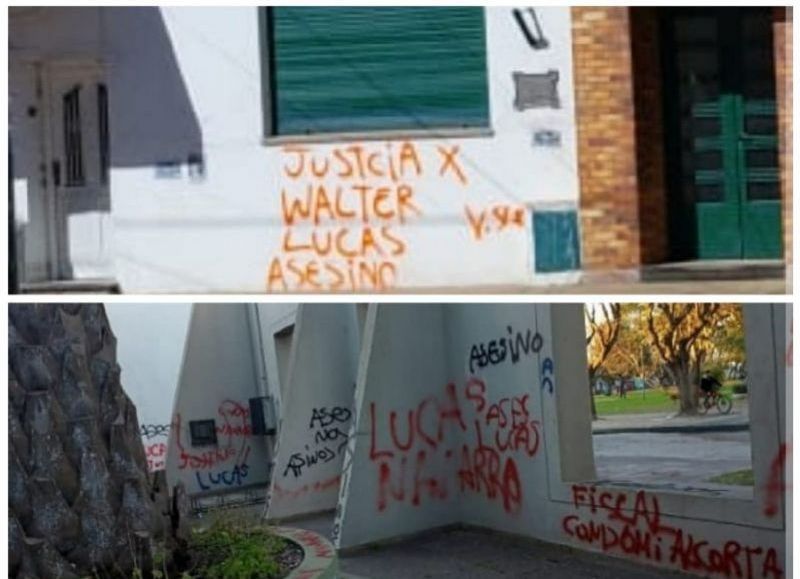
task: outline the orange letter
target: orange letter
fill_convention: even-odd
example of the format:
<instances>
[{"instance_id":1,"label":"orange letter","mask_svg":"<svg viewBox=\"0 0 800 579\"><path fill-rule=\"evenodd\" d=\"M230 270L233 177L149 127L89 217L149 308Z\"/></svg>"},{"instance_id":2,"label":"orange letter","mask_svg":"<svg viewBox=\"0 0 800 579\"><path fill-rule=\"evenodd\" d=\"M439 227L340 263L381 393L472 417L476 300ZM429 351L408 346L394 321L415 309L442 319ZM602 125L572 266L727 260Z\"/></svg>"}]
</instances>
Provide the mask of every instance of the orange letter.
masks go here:
<instances>
[{"instance_id":1,"label":"orange letter","mask_svg":"<svg viewBox=\"0 0 800 579\"><path fill-rule=\"evenodd\" d=\"M291 170L288 165L284 165L284 171L287 176L292 179L295 179L303 173L305 165L305 153L309 150L304 147L293 147L284 147L283 152L296 154L298 163L295 169Z\"/></svg>"},{"instance_id":2,"label":"orange letter","mask_svg":"<svg viewBox=\"0 0 800 579\"><path fill-rule=\"evenodd\" d=\"M470 230L476 240L481 240L484 230L485 212L481 211L477 217L477 218L473 215L468 205L465 208L467 219L470 226Z\"/></svg>"},{"instance_id":3,"label":"orange letter","mask_svg":"<svg viewBox=\"0 0 800 579\"><path fill-rule=\"evenodd\" d=\"M418 177L422 172L422 168L414 144L409 142L404 142L401 147L398 164L399 164L399 172L401 176L405 176L404 162L408 161L411 163L416 174Z\"/></svg>"},{"instance_id":4,"label":"orange letter","mask_svg":"<svg viewBox=\"0 0 800 579\"><path fill-rule=\"evenodd\" d=\"M419 208L414 205L412 201L412 198L414 194L414 190L409 185L400 185L397 189L397 198L398 213L400 217L400 222L404 224L406 219L405 209L407 209L411 212L421 215L422 213Z\"/></svg>"},{"instance_id":5,"label":"orange letter","mask_svg":"<svg viewBox=\"0 0 800 579\"><path fill-rule=\"evenodd\" d=\"M305 206L301 198L294 198L288 203L285 189L281 189L281 200L284 224L290 226L294 224L295 219L299 216L300 219L307 219L311 214L312 191L311 184L306 189Z\"/></svg>"},{"instance_id":6,"label":"orange letter","mask_svg":"<svg viewBox=\"0 0 800 579\"><path fill-rule=\"evenodd\" d=\"M280 291L287 291L288 289L283 273L281 262L279 258L275 257L272 261L269 268L267 284L267 291L269 292L273 291L273 284L280 281Z\"/></svg>"},{"instance_id":7,"label":"orange letter","mask_svg":"<svg viewBox=\"0 0 800 579\"><path fill-rule=\"evenodd\" d=\"M467 180L456 158L461 148L457 145L447 148L440 146L436 146L441 156L442 161L439 174L443 177L447 173L448 169L452 170L456 177L463 185L467 185Z\"/></svg>"}]
</instances>

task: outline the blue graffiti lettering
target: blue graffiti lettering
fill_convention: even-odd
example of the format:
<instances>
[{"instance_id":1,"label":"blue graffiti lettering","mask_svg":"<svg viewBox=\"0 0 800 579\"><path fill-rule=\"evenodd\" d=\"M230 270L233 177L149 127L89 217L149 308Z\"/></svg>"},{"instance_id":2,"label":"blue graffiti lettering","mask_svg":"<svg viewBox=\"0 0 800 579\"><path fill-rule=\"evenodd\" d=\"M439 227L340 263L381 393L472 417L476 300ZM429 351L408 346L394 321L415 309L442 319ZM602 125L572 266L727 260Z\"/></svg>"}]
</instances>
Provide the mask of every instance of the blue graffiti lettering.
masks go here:
<instances>
[{"instance_id":1,"label":"blue graffiti lettering","mask_svg":"<svg viewBox=\"0 0 800 579\"><path fill-rule=\"evenodd\" d=\"M214 487L219 486L241 486L248 475L249 471L249 465L245 463L236 465L231 469L214 472L205 472L195 471L196 480L201 490L210 490Z\"/></svg>"},{"instance_id":2,"label":"blue graffiti lettering","mask_svg":"<svg viewBox=\"0 0 800 579\"><path fill-rule=\"evenodd\" d=\"M553 394L554 388L553 376L554 374L554 364L551 358L547 357L542 361L541 376L541 386L542 390L547 390L549 394Z\"/></svg>"}]
</instances>

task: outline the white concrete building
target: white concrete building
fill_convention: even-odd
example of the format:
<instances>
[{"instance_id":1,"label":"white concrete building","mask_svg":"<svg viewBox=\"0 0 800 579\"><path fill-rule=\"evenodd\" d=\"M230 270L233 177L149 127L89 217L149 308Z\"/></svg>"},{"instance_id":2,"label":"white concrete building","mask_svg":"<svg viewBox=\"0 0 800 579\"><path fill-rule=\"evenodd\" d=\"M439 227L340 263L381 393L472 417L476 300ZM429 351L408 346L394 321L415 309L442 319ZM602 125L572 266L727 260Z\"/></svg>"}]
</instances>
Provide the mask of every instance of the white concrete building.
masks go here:
<instances>
[{"instance_id":1,"label":"white concrete building","mask_svg":"<svg viewBox=\"0 0 800 579\"><path fill-rule=\"evenodd\" d=\"M378 290L396 288L523 283L573 278L579 265L577 216L578 186L570 8L542 8L518 21L509 8L388 9L369 24L375 35L364 45L344 41L334 30L363 30L360 10L334 10L338 29L326 24L326 9L231 7L89 7L85 8L11 8L9 29L10 117L19 266L23 285L62 282L118 287L127 292ZM399 30L416 46L410 53L380 54L380 35ZM297 61L298 53L327 49L339 64L328 73ZM357 59L374 74L366 81L346 65ZM396 89L400 105L382 93L389 84Z\"/></svg>"},{"instance_id":2,"label":"white concrete building","mask_svg":"<svg viewBox=\"0 0 800 579\"><path fill-rule=\"evenodd\" d=\"M194 497L217 494L223 491L262 488L256 492L263 500L272 469L276 422L285 388L296 309L296 305L212 304L114 304L105 306L116 337L124 387L136 405L149 468L152 473L164 471L169 488L181 482L187 493Z\"/></svg>"}]
</instances>

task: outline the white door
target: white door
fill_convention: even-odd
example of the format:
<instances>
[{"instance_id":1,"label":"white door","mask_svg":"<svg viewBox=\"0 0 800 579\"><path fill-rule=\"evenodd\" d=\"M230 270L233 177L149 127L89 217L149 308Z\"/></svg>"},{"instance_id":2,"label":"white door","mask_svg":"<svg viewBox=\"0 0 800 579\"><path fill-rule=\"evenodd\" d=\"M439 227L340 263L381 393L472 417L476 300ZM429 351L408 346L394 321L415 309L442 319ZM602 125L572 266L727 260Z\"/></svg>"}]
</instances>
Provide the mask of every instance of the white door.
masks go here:
<instances>
[{"instance_id":1,"label":"white door","mask_svg":"<svg viewBox=\"0 0 800 579\"><path fill-rule=\"evenodd\" d=\"M53 188L57 279L109 279L113 277L111 255L109 175L110 163L108 93L101 67L76 64L51 64L46 67L46 91L48 96L49 176Z\"/></svg>"},{"instance_id":2,"label":"white door","mask_svg":"<svg viewBox=\"0 0 800 579\"><path fill-rule=\"evenodd\" d=\"M43 106L42 77L42 66L33 62L16 60L12 58L9 65L9 130L13 161L12 165L17 267L20 282L39 282L54 278L57 274L57 263L54 232L55 218L52 192L48 185L48 167L45 149L45 119L48 115Z\"/></svg>"}]
</instances>

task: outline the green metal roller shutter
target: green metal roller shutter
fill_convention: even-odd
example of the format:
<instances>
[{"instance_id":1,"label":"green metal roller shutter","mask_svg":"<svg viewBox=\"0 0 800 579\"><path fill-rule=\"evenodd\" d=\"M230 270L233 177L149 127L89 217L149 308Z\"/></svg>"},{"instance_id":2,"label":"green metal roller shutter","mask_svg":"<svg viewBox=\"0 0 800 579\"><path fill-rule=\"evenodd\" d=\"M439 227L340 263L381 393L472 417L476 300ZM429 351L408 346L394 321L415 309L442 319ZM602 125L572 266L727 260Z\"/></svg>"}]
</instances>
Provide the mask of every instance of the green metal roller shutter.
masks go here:
<instances>
[{"instance_id":1,"label":"green metal roller shutter","mask_svg":"<svg viewBox=\"0 0 800 579\"><path fill-rule=\"evenodd\" d=\"M269 9L269 33L271 37L271 56L273 133L278 135L379 130L397 130L489 126L484 9L469 7L395 7L351 8L275 7Z\"/></svg>"}]
</instances>

